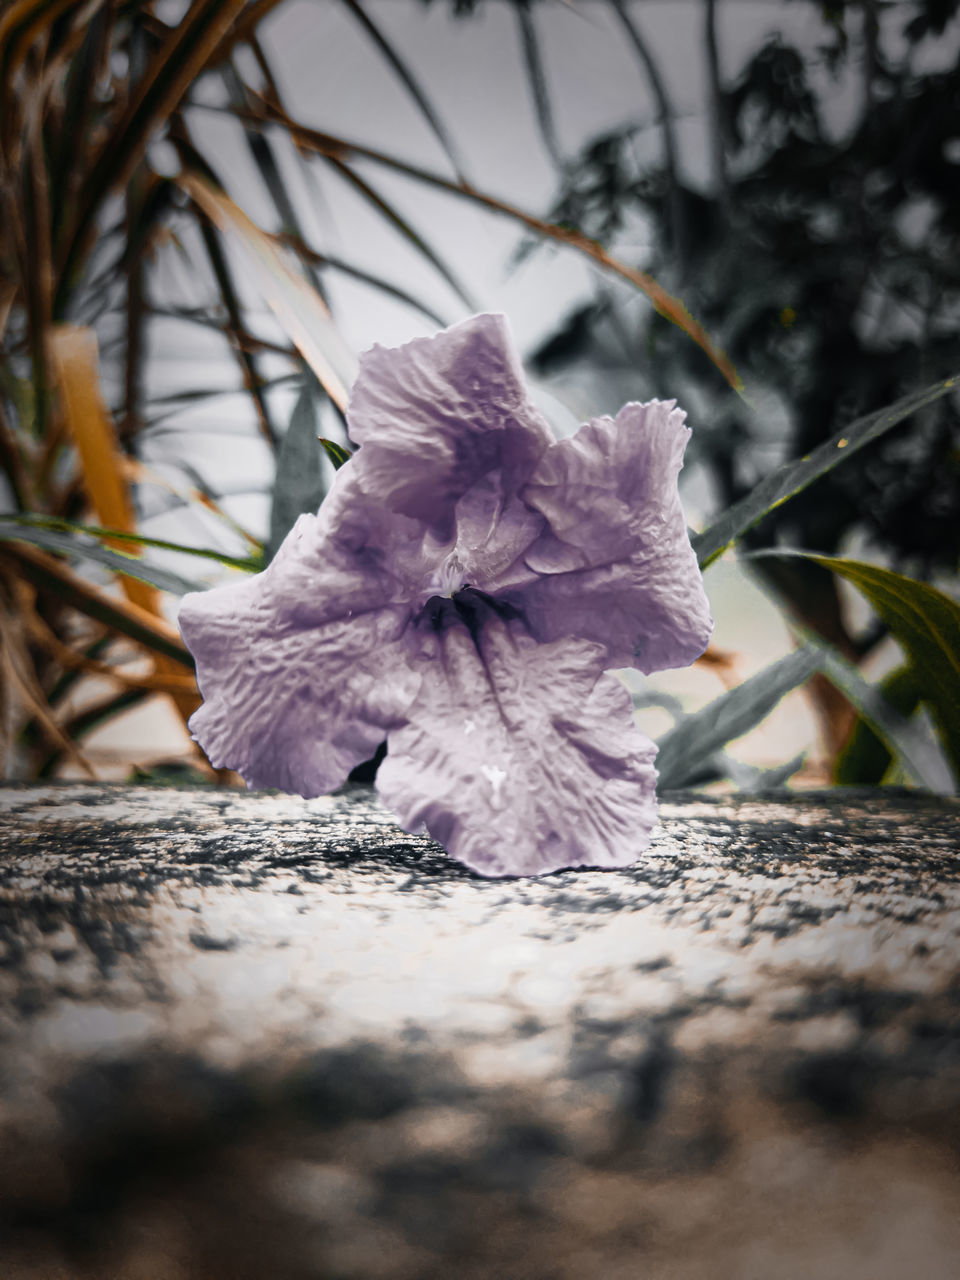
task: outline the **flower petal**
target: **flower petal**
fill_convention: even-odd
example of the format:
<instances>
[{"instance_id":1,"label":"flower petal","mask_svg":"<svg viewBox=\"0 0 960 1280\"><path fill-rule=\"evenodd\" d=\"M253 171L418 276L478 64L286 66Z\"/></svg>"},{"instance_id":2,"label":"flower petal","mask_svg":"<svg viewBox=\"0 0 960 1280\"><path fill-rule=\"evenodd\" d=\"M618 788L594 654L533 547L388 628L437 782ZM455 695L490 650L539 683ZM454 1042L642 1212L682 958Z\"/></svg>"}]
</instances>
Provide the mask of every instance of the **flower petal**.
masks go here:
<instances>
[{"instance_id":1,"label":"flower petal","mask_svg":"<svg viewBox=\"0 0 960 1280\"><path fill-rule=\"evenodd\" d=\"M179 618L182 634L195 658L203 704L189 721L191 730L214 766L236 769L250 786L279 788L312 797L341 786L354 766L370 756L416 694L420 678L410 667L405 637L411 617L402 582L383 568L356 522L363 502L341 504L340 497L356 489L347 479L322 517L301 516L268 569L241 583L183 597ZM376 533L374 513L368 513L367 533Z\"/></svg>"},{"instance_id":2,"label":"flower petal","mask_svg":"<svg viewBox=\"0 0 960 1280\"><path fill-rule=\"evenodd\" d=\"M527 506L545 518L546 526L523 556L529 579L503 593L524 615L532 635L544 642L574 635L606 646L608 667L635 666L646 673L691 663L704 649L714 626L679 499L677 480L689 431L674 401L626 405L615 419L597 418L546 451L520 496Z\"/></svg>"},{"instance_id":3,"label":"flower petal","mask_svg":"<svg viewBox=\"0 0 960 1280\"><path fill-rule=\"evenodd\" d=\"M366 486L393 510L428 523L443 540L451 535L456 502L489 472L499 472L504 493L508 496L527 480L539 456L553 442L549 427L526 393L521 364L503 316L483 313L431 337L418 339L394 349L375 346L362 356L348 411L349 434L361 447L356 456L364 471Z\"/></svg>"},{"instance_id":4,"label":"flower petal","mask_svg":"<svg viewBox=\"0 0 960 1280\"><path fill-rule=\"evenodd\" d=\"M424 671L419 695L407 714L407 723L389 734L387 756L376 778L381 799L410 831L423 825L455 857L486 876L541 874L564 867L628 865L647 847L656 816L654 746L634 728L629 694L615 677L601 673L605 657L602 647L575 639L539 645L528 634L520 621L478 593L464 590L455 600L434 601L433 632L424 632L420 660Z\"/></svg>"}]
</instances>

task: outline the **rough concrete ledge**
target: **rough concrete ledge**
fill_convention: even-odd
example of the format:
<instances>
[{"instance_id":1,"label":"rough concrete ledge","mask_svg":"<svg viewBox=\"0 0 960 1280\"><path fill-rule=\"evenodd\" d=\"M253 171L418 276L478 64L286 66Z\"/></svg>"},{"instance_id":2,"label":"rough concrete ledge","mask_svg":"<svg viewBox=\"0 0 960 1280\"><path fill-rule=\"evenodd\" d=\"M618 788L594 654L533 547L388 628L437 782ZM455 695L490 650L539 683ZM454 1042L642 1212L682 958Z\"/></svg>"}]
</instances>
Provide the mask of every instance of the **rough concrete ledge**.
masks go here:
<instances>
[{"instance_id":1,"label":"rough concrete ledge","mask_svg":"<svg viewBox=\"0 0 960 1280\"><path fill-rule=\"evenodd\" d=\"M319 1278L573 1280L586 1274L616 1280L956 1280L960 1254L960 804L901 792L835 793L755 799L668 796L652 853L627 871L563 872L537 880L484 881L452 862L428 840L403 834L364 788L310 803L281 795L75 785L0 791L0 1274L6 1280L303 1280Z\"/></svg>"}]
</instances>

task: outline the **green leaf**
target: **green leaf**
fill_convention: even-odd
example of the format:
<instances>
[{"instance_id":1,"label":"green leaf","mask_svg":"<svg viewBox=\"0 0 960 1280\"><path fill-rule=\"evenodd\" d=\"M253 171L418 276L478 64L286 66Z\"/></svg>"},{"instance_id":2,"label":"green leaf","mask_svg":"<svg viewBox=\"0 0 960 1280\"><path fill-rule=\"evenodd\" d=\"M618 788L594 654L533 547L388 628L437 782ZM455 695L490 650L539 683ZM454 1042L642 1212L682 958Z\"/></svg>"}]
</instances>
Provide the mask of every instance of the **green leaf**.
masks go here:
<instances>
[{"instance_id":1,"label":"green leaf","mask_svg":"<svg viewBox=\"0 0 960 1280\"><path fill-rule=\"evenodd\" d=\"M809 554L810 558L846 579L861 591L908 656L919 684L922 698L930 710L955 776L960 784L960 605L936 588L887 569L847 559Z\"/></svg>"},{"instance_id":2,"label":"green leaf","mask_svg":"<svg viewBox=\"0 0 960 1280\"><path fill-rule=\"evenodd\" d=\"M336 471L352 456L352 452L346 449L334 441L320 436L319 441Z\"/></svg>"},{"instance_id":3,"label":"green leaf","mask_svg":"<svg viewBox=\"0 0 960 1280\"><path fill-rule=\"evenodd\" d=\"M181 596L190 592L203 591L206 587L150 564L137 557L109 549L90 539L46 528L25 525L12 518L0 518L0 541L20 541L60 554L92 560L104 565L113 571L147 583L162 590Z\"/></svg>"},{"instance_id":4,"label":"green leaf","mask_svg":"<svg viewBox=\"0 0 960 1280\"><path fill-rule=\"evenodd\" d=\"M252 557L236 557L208 548L200 548L134 533L105 528L99 526L80 523L34 513L25 513L18 516L3 516L0 520L15 522L22 526L54 530L85 535L99 539L126 542L136 546L145 546L214 560L228 567L240 569L249 572L256 572L262 567L258 560Z\"/></svg>"},{"instance_id":5,"label":"green leaf","mask_svg":"<svg viewBox=\"0 0 960 1280\"><path fill-rule=\"evenodd\" d=\"M265 554L265 564L271 563L285 537L301 514L317 512L326 490L322 461L323 457L318 439L314 387L307 381L300 393L279 452L271 512L270 533Z\"/></svg>"},{"instance_id":6,"label":"green leaf","mask_svg":"<svg viewBox=\"0 0 960 1280\"><path fill-rule=\"evenodd\" d=\"M784 695L805 682L821 666L821 656L816 646L808 645L779 660L683 720L659 740L657 764L661 789L679 788L692 783L708 764L716 751L730 741L743 735L762 721Z\"/></svg>"},{"instance_id":7,"label":"green leaf","mask_svg":"<svg viewBox=\"0 0 960 1280\"><path fill-rule=\"evenodd\" d=\"M882 687L868 682L855 667L829 646L822 645L822 670L829 680L847 697L880 742L887 745L886 762L895 756L911 779L935 792L951 792L952 786L949 771L938 748L918 724L913 723L898 711L884 695Z\"/></svg>"},{"instance_id":8,"label":"green leaf","mask_svg":"<svg viewBox=\"0 0 960 1280\"><path fill-rule=\"evenodd\" d=\"M918 410L934 402L955 388L960 374L934 384L921 391L905 397L886 408L858 419L803 458L785 464L766 477L743 499L732 506L710 527L692 539L700 567L705 568L723 553L732 542L773 510L843 461Z\"/></svg>"},{"instance_id":9,"label":"green leaf","mask_svg":"<svg viewBox=\"0 0 960 1280\"><path fill-rule=\"evenodd\" d=\"M883 736L877 733L866 717L860 716L846 745L839 754L835 763L833 781L839 785L876 785L881 783L890 766L894 754L887 745ZM911 666L905 665L891 672L875 690L896 714L908 720L916 710L921 698L919 686Z\"/></svg>"}]
</instances>

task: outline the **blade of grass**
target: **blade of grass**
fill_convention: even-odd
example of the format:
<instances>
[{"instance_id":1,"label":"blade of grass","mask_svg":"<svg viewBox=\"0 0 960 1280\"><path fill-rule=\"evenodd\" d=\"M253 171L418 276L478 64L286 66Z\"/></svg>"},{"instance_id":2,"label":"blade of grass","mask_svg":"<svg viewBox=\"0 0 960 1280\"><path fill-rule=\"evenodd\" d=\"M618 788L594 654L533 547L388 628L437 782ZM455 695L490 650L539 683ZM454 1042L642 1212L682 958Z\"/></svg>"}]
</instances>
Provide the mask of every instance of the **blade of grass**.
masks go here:
<instances>
[{"instance_id":1,"label":"blade of grass","mask_svg":"<svg viewBox=\"0 0 960 1280\"><path fill-rule=\"evenodd\" d=\"M336 471L352 456L352 452L333 441L324 437L318 437L318 441Z\"/></svg>"},{"instance_id":2,"label":"blade of grass","mask_svg":"<svg viewBox=\"0 0 960 1280\"><path fill-rule=\"evenodd\" d=\"M77 684L82 677L80 670L65 669L47 694L47 705L55 709L59 704ZM85 659L98 660L107 653L111 645L117 640L117 635L101 627L102 634L84 649L82 655Z\"/></svg>"},{"instance_id":3,"label":"blade of grass","mask_svg":"<svg viewBox=\"0 0 960 1280\"><path fill-rule=\"evenodd\" d=\"M53 218L51 228L53 243L58 245L65 221L75 216L77 195L85 173L82 159L91 153L91 133L97 108L97 89L108 67L116 10L115 4L102 5L87 21L86 30L80 50L68 61L61 125L56 147L52 150L50 168Z\"/></svg>"},{"instance_id":4,"label":"blade of grass","mask_svg":"<svg viewBox=\"0 0 960 1280\"><path fill-rule=\"evenodd\" d=\"M624 0L609 0L610 6L614 11L644 70L657 109L662 139L663 163L667 178L671 228L670 241L672 253L678 262L681 276L684 275L684 258L687 245L686 224L686 211L679 176L678 148L675 123L676 115L663 77L647 41L632 18Z\"/></svg>"},{"instance_id":5,"label":"blade of grass","mask_svg":"<svg viewBox=\"0 0 960 1280\"><path fill-rule=\"evenodd\" d=\"M24 707L47 740L57 748L56 758L67 755L94 781L97 777L96 772L71 739L60 727L49 711L42 696L42 691L29 676L30 667L28 662L17 663L11 655L7 640L0 651L0 656L8 681L18 692Z\"/></svg>"},{"instance_id":6,"label":"blade of grass","mask_svg":"<svg viewBox=\"0 0 960 1280\"><path fill-rule=\"evenodd\" d=\"M884 740L862 715L857 721L851 735L835 761L833 779L837 785L880 785L888 771L895 755ZM900 718L909 721L921 702L921 691L912 667L907 664L897 668L883 679L876 688L877 692Z\"/></svg>"},{"instance_id":7,"label":"blade of grass","mask_svg":"<svg viewBox=\"0 0 960 1280\"><path fill-rule=\"evenodd\" d=\"M703 570L720 556L735 540L769 513L862 448L920 409L933 403L954 389L960 374L902 398L889 407L864 416L843 429L803 458L786 463L766 477L744 498L731 507L710 527L691 539L700 565Z\"/></svg>"},{"instance_id":8,"label":"blade of grass","mask_svg":"<svg viewBox=\"0 0 960 1280\"><path fill-rule=\"evenodd\" d=\"M478 310L451 270L398 212L350 170L340 175L357 188L361 193L434 267L471 311ZM301 252L305 240L276 169L271 173L265 173L265 178L281 218L283 237L297 252L304 264L321 265L322 259L310 252ZM255 36L250 43L266 84L266 97L279 111L283 110L278 87L269 63ZM360 7L348 0L355 14L367 27L368 32L381 42L381 50L391 59L393 54L368 16ZM234 101L239 108L255 106L260 96L247 86L243 86L243 98L239 101L235 94ZM250 141L261 131L244 122L246 135ZM316 273L310 272L311 280L320 287ZM302 148L297 147L297 154L305 159ZM461 181L458 165L452 161ZM267 153L272 164L272 154L267 147ZM413 91L416 98L419 90L414 86ZM307 177L311 176L311 171L306 169Z\"/></svg>"},{"instance_id":9,"label":"blade of grass","mask_svg":"<svg viewBox=\"0 0 960 1280\"><path fill-rule=\"evenodd\" d=\"M11 311L18 292L17 285L11 280L0 280L0 341L3 338Z\"/></svg>"},{"instance_id":10,"label":"blade of grass","mask_svg":"<svg viewBox=\"0 0 960 1280\"><path fill-rule=\"evenodd\" d=\"M179 466L194 486L191 490L183 490L156 471L134 458L125 458L126 474L137 483L151 484L162 489L177 499L183 506L199 505L216 517L248 545L254 558L262 554L263 544L224 510L218 503L195 468L181 461Z\"/></svg>"},{"instance_id":11,"label":"blade of grass","mask_svg":"<svg viewBox=\"0 0 960 1280\"><path fill-rule=\"evenodd\" d=\"M264 555L265 565L272 561L285 537L302 513L315 513L323 499L326 489L322 450L318 440L315 385L309 379L304 385L295 405L279 454L271 504L270 531Z\"/></svg>"},{"instance_id":12,"label":"blade of grass","mask_svg":"<svg viewBox=\"0 0 960 1280\"><path fill-rule=\"evenodd\" d=\"M34 397L35 432L43 438L49 409L49 382L48 357L45 339L52 315L53 277L50 236L50 210L42 132L44 102L38 89L33 89L24 128L23 151L19 164L19 202L14 194L12 184L3 183L8 189L8 205L13 213L11 239L20 249L20 273L21 295L25 308Z\"/></svg>"},{"instance_id":13,"label":"blade of grass","mask_svg":"<svg viewBox=\"0 0 960 1280\"><path fill-rule=\"evenodd\" d=\"M231 55L238 44L251 41L255 37L261 23L283 0L250 0L246 8L235 21L221 43L218 53L222 58Z\"/></svg>"},{"instance_id":14,"label":"blade of grass","mask_svg":"<svg viewBox=\"0 0 960 1280\"><path fill-rule=\"evenodd\" d=\"M27 471L21 451L21 443L8 422L2 399L0 397L0 469L8 481L15 504L20 511L34 504L33 486Z\"/></svg>"},{"instance_id":15,"label":"blade of grass","mask_svg":"<svg viewBox=\"0 0 960 1280\"><path fill-rule=\"evenodd\" d=\"M124 252L123 277L126 295L123 316L125 326L123 359L124 381L123 410L118 433L121 441L130 442L138 432L141 425L142 368L144 353L145 297L142 252L135 252L132 247L134 239L140 236L143 225L143 215L149 192L148 177L141 169L133 174L126 187L125 212L125 226L127 246Z\"/></svg>"},{"instance_id":16,"label":"blade of grass","mask_svg":"<svg viewBox=\"0 0 960 1280\"><path fill-rule=\"evenodd\" d=\"M218 231L203 218L199 226L208 258L215 276L228 322L224 329L229 344L239 364L244 387L252 399L261 433L274 451L277 446L277 434L270 415L263 384L253 353L248 350L238 336L243 326L241 309L233 282L232 275L218 239Z\"/></svg>"},{"instance_id":17,"label":"blade of grass","mask_svg":"<svg viewBox=\"0 0 960 1280\"><path fill-rule=\"evenodd\" d=\"M297 212L282 176L268 135L244 126L244 136L253 161L259 171L264 187L271 199L278 216L283 237L289 237L291 244L304 238ZM232 102L241 109L248 104L248 91L232 63L221 68L221 74ZM329 307L329 302L320 273L313 269L313 265L304 260L305 273L324 303ZM272 74L255 39L250 42L263 72L269 77L268 84L270 92L274 93ZM209 172L207 177L215 181ZM189 168L198 166L183 165Z\"/></svg>"},{"instance_id":18,"label":"blade of grass","mask_svg":"<svg viewBox=\"0 0 960 1280\"><path fill-rule=\"evenodd\" d=\"M152 305L148 309L148 314L152 317L175 320L204 327L229 339L231 335L220 320L204 311L188 308L168 307ZM256 337L244 329L232 335L243 349L252 352L263 352L280 355L295 361L297 356L295 348Z\"/></svg>"},{"instance_id":19,"label":"blade of grass","mask_svg":"<svg viewBox=\"0 0 960 1280\"><path fill-rule=\"evenodd\" d=\"M16 75L26 58L30 47L45 31L49 31L55 20L75 5L75 0L15 0L0 17L0 84L6 86L14 84Z\"/></svg>"}]
</instances>

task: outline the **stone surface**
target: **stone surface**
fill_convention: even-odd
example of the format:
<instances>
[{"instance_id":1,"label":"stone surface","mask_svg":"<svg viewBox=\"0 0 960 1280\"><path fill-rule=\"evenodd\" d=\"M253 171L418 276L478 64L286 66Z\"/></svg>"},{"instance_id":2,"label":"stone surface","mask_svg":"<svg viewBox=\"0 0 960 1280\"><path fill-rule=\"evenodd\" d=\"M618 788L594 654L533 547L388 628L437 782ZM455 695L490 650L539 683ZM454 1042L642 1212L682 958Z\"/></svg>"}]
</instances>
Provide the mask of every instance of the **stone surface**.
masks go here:
<instances>
[{"instance_id":1,"label":"stone surface","mask_svg":"<svg viewBox=\"0 0 960 1280\"><path fill-rule=\"evenodd\" d=\"M564 872L537 880L483 881L452 862L428 840L403 834L363 788L312 803L280 795L75 785L0 791L0 1274L7 1280L304 1280L320 1278L572 1280L590 1272L607 1280L956 1280L960 1255L960 805L903 793L840 793L756 799L668 797L650 856L626 871Z\"/></svg>"}]
</instances>

